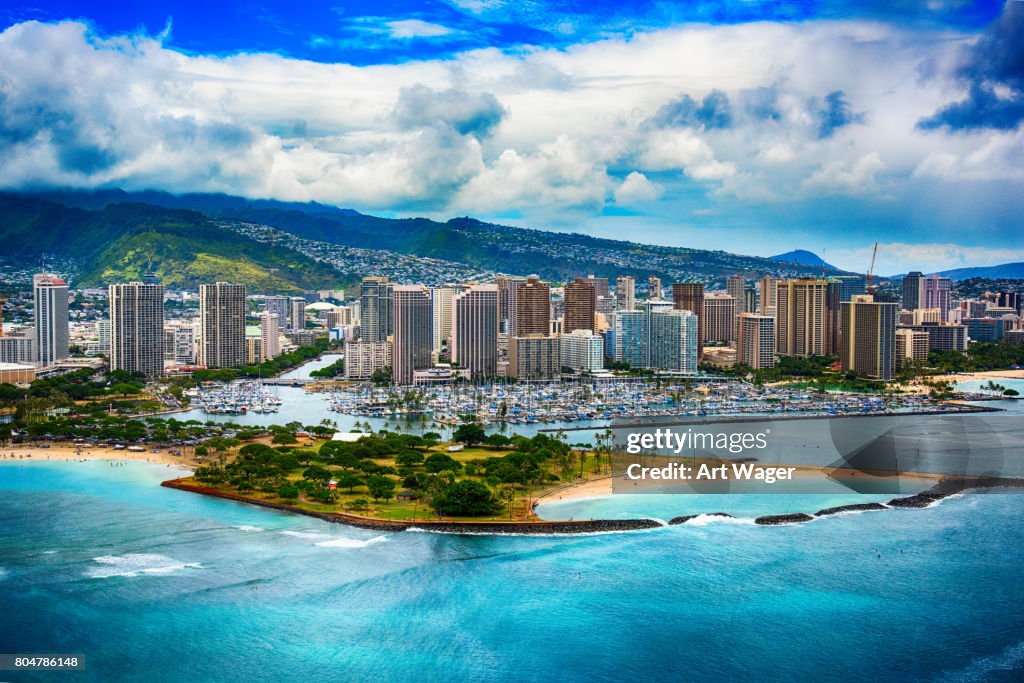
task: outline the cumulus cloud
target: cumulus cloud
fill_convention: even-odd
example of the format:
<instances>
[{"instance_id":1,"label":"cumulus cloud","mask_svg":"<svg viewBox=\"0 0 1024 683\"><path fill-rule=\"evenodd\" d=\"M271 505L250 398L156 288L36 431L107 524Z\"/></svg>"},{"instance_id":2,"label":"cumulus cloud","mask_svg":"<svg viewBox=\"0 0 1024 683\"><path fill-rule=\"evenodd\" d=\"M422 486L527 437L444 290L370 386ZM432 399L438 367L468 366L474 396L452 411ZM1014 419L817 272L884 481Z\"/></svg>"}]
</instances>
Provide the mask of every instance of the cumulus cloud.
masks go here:
<instances>
[{"instance_id":1,"label":"cumulus cloud","mask_svg":"<svg viewBox=\"0 0 1024 683\"><path fill-rule=\"evenodd\" d=\"M160 38L134 34L102 38L80 22L18 24L0 33L0 188L49 185L228 192L247 196L320 201L371 211L502 214L518 210L529 220L600 211L606 202L648 202L645 213L664 208L667 223L679 215L673 202L703 194L723 217L730 214L725 202L785 204L831 193L877 199L884 171L886 192L922 178L955 180L958 174L980 174L984 164L1011 176L1018 137L983 139L916 130L915 124L949 99L950 80L919 78L922 61L941 62L949 47L930 34L871 23L810 21L794 24L689 25L582 43L564 49L470 50L448 58L366 66L317 63L270 54L200 55L174 51ZM404 40L439 34L444 26L384 23Z\"/></svg>"},{"instance_id":2,"label":"cumulus cloud","mask_svg":"<svg viewBox=\"0 0 1024 683\"><path fill-rule=\"evenodd\" d=\"M394 118L404 127L421 127L441 124L450 126L460 134L467 135L485 136L502 121L507 112L494 95L487 92L471 93L455 89L439 91L420 84L401 89L394 111Z\"/></svg>"},{"instance_id":3,"label":"cumulus cloud","mask_svg":"<svg viewBox=\"0 0 1024 683\"><path fill-rule=\"evenodd\" d=\"M926 130L942 128L954 130L994 129L1007 130L1016 128L1024 118L1024 2L1009 0L1004 6L1002 15L974 45L967 49L962 62L957 69L956 76L967 88L967 98L947 104L930 116L919 120L919 127Z\"/></svg>"},{"instance_id":4,"label":"cumulus cloud","mask_svg":"<svg viewBox=\"0 0 1024 683\"><path fill-rule=\"evenodd\" d=\"M621 205L630 205L653 201L661 197L663 193L663 187L651 181L642 173L633 170L615 190L614 194L615 202Z\"/></svg>"},{"instance_id":5,"label":"cumulus cloud","mask_svg":"<svg viewBox=\"0 0 1024 683\"><path fill-rule=\"evenodd\" d=\"M677 99L663 105L654 116L653 121L656 125L665 126L688 127L701 127L707 129L728 128L732 122L731 106L727 95L720 90L716 89L707 94L699 104L690 95L686 94Z\"/></svg>"},{"instance_id":6,"label":"cumulus cloud","mask_svg":"<svg viewBox=\"0 0 1024 683\"><path fill-rule=\"evenodd\" d=\"M824 164L802 183L802 188L810 194L832 194L852 196L856 197L878 193L879 189L876 174L885 169L886 165L877 153L870 153L854 161L835 161Z\"/></svg>"}]
</instances>

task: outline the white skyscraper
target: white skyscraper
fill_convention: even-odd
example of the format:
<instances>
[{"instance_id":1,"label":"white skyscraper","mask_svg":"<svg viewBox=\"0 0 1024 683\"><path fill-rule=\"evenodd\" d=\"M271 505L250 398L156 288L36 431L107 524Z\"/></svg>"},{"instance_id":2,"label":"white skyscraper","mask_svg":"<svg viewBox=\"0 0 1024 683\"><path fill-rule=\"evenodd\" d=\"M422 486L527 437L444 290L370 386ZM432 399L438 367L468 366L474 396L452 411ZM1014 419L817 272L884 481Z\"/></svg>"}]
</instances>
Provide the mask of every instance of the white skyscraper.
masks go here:
<instances>
[{"instance_id":1,"label":"white skyscraper","mask_svg":"<svg viewBox=\"0 0 1024 683\"><path fill-rule=\"evenodd\" d=\"M452 360L461 367L468 369L472 377L492 377L497 374L498 298L498 286L491 284L471 286L454 298L452 329Z\"/></svg>"},{"instance_id":2,"label":"white skyscraper","mask_svg":"<svg viewBox=\"0 0 1024 683\"><path fill-rule=\"evenodd\" d=\"M52 366L58 361L69 357L68 287L65 281L56 275L48 273L35 274L33 279L34 301L35 336L37 347L36 357L38 366L43 367Z\"/></svg>"},{"instance_id":3,"label":"white skyscraper","mask_svg":"<svg viewBox=\"0 0 1024 683\"><path fill-rule=\"evenodd\" d=\"M260 325L262 345L262 361L270 360L280 355L280 331L279 320L276 314L265 311L260 315Z\"/></svg>"}]
</instances>

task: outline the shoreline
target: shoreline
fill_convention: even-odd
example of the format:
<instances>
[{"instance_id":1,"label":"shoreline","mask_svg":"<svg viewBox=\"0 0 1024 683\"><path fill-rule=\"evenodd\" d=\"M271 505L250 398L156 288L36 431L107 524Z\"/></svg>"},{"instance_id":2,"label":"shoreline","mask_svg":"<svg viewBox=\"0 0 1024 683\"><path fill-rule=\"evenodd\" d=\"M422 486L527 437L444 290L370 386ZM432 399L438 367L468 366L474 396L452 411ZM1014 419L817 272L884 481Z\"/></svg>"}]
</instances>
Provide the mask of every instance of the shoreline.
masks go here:
<instances>
[{"instance_id":1,"label":"shoreline","mask_svg":"<svg viewBox=\"0 0 1024 683\"><path fill-rule=\"evenodd\" d=\"M11 462L79 461L94 460L144 462L152 464L166 465L190 470L194 470L199 464L186 456L174 456L162 449L160 453L154 453L150 450L143 452L132 452L125 450L115 450L111 448L77 448L63 444L44 448L38 446L14 445L0 448L0 464Z\"/></svg>"}]
</instances>

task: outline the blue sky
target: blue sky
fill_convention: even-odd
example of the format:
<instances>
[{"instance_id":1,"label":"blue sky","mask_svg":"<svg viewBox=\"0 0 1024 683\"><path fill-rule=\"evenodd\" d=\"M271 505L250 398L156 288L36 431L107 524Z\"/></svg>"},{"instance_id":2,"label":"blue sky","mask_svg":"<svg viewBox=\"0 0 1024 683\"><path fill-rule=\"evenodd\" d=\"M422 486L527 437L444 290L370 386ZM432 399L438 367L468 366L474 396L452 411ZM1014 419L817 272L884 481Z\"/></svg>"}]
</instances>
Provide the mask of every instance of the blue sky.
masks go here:
<instances>
[{"instance_id":1,"label":"blue sky","mask_svg":"<svg viewBox=\"0 0 1024 683\"><path fill-rule=\"evenodd\" d=\"M880 241L880 271L926 270L1024 260L1024 60L1024 13L1021 3L928 0L924 2L565 2L454 0L447 2L212 2L116 3L44 2L0 7L0 187L70 186L229 192L248 196L329 202L383 215L473 216L521 225L763 255L799 248L812 249L843 268L864 269L872 242Z\"/></svg>"}]
</instances>

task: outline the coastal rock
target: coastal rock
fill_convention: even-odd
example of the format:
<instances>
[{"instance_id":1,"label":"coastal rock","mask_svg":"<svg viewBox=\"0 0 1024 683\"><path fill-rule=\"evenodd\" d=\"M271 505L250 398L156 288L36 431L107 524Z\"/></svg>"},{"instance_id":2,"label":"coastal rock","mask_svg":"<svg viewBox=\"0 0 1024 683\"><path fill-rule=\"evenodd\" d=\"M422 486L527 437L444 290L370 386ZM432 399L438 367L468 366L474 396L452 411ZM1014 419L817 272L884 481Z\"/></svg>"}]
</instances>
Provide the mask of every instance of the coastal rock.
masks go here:
<instances>
[{"instance_id":1,"label":"coastal rock","mask_svg":"<svg viewBox=\"0 0 1024 683\"><path fill-rule=\"evenodd\" d=\"M683 524L697 517L704 516L734 518L734 516L730 514L722 512L716 512L712 513L707 513L687 515L674 517L668 521L668 525L678 525Z\"/></svg>"},{"instance_id":2,"label":"coastal rock","mask_svg":"<svg viewBox=\"0 0 1024 683\"><path fill-rule=\"evenodd\" d=\"M816 512L814 516L817 517L832 515L843 512L854 511L862 511L885 510L888 506L878 503L864 503L862 504L852 504L828 508Z\"/></svg>"},{"instance_id":3,"label":"coastal rock","mask_svg":"<svg viewBox=\"0 0 1024 683\"><path fill-rule=\"evenodd\" d=\"M779 525L812 521L813 517L804 513L790 513L792 514L772 515L762 516L755 519L755 524L762 525Z\"/></svg>"},{"instance_id":4,"label":"coastal rock","mask_svg":"<svg viewBox=\"0 0 1024 683\"><path fill-rule=\"evenodd\" d=\"M911 496L889 500L888 505L892 507L903 508L923 508L927 507L935 502L944 498L950 494L940 493L934 493L925 491Z\"/></svg>"}]
</instances>

